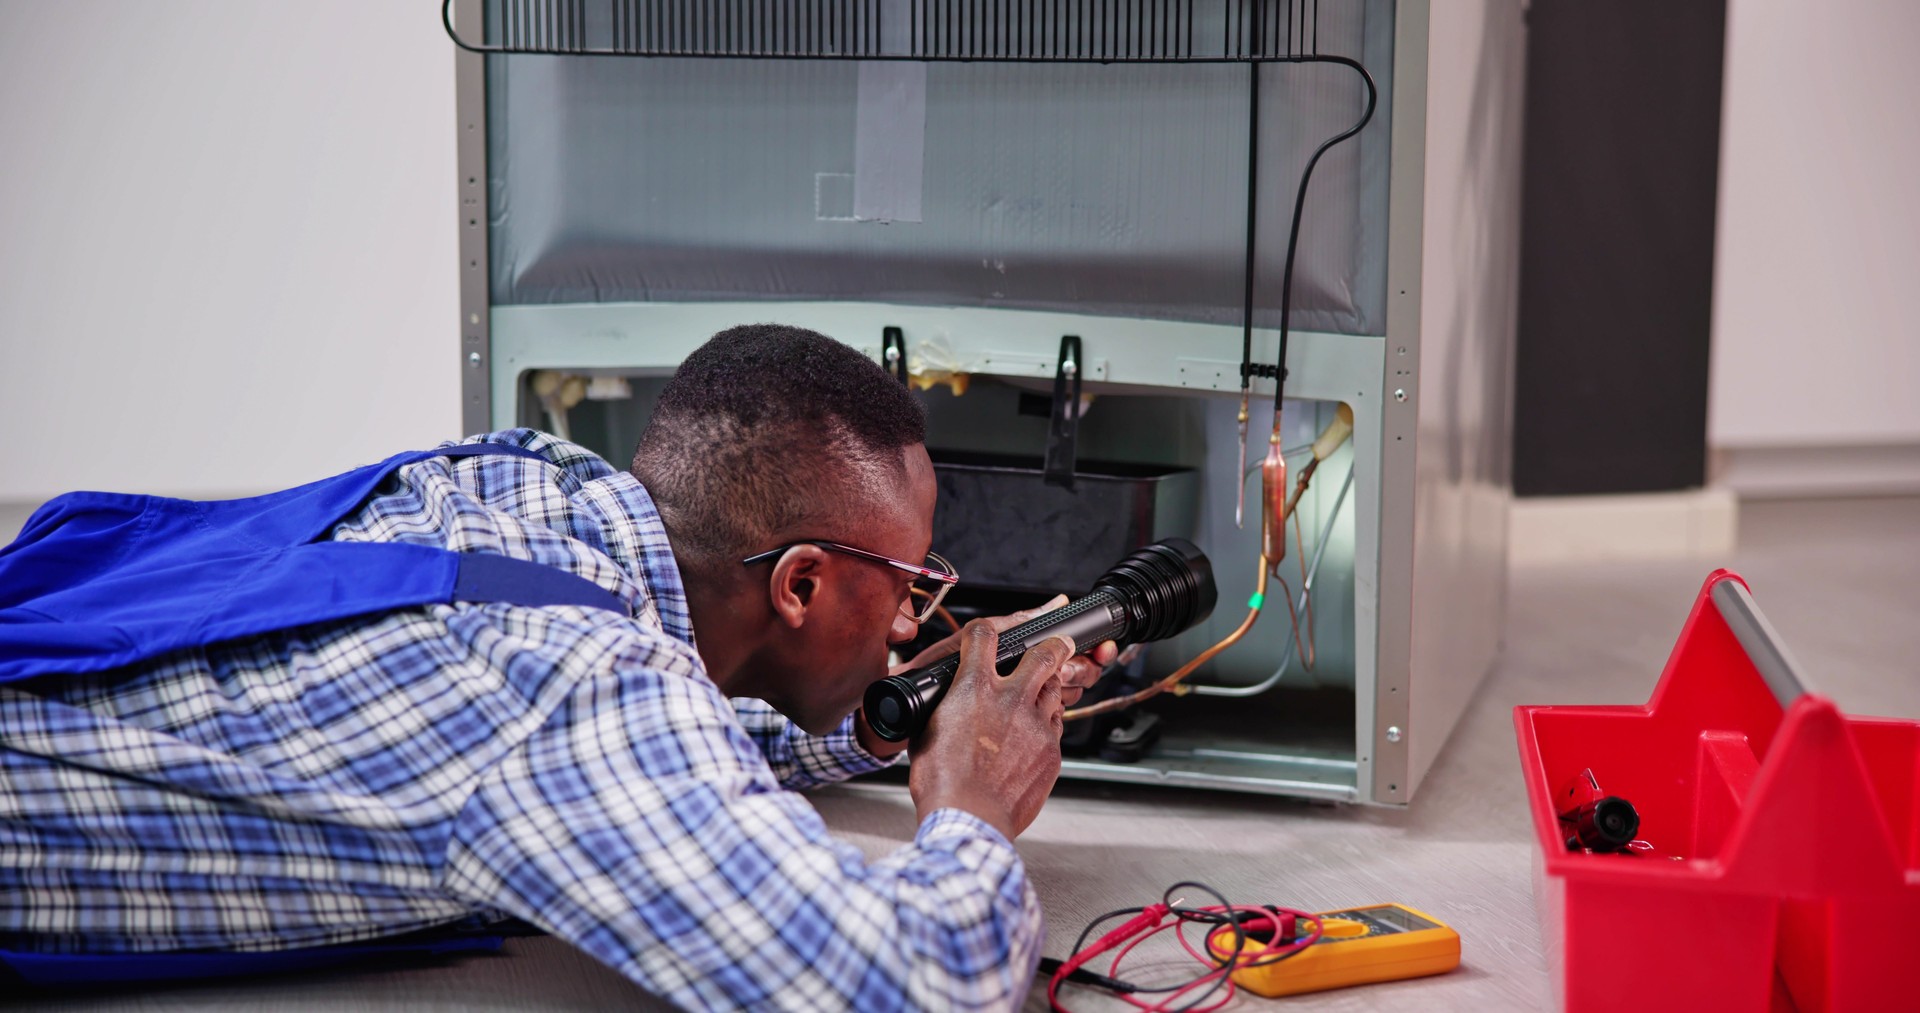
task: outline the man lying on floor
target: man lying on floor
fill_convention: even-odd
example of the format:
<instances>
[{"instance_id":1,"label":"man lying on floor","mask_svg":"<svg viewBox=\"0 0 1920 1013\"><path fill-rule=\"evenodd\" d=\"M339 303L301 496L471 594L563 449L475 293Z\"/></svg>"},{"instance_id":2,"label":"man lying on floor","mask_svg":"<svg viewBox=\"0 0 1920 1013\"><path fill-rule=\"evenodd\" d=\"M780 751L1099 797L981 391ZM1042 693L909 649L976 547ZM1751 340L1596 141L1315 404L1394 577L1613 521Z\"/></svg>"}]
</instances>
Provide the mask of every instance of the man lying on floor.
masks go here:
<instances>
[{"instance_id":1,"label":"man lying on floor","mask_svg":"<svg viewBox=\"0 0 1920 1013\"><path fill-rule=\"evenodd\" d=\"M688 1007L958 1008L1018 1004L1037 960L1042 916L1011 840L1034 819L1058 774L1061 717L1113 650L1077 659L1063 639L1033 649L1009 679L992 672L996 623L975 621L956 638L964 666L914 751L909 787L921 822L915 840L877 863L833 838L799 790L888 765L900 750L874 736L855 708L927 609L911 588L951 586L953 573L930 549L935 490L922 410L900 384L860 353L812 332L766 324L723 331L688 358L664 390L628 473L568 442L525 429L491 434L269 497L209 505L88 493L50 503L0 556L0 949L98 953L305 948L388 937L477 918L516 917L571 943L655 993Z\"/></svg>"}]
</instances>

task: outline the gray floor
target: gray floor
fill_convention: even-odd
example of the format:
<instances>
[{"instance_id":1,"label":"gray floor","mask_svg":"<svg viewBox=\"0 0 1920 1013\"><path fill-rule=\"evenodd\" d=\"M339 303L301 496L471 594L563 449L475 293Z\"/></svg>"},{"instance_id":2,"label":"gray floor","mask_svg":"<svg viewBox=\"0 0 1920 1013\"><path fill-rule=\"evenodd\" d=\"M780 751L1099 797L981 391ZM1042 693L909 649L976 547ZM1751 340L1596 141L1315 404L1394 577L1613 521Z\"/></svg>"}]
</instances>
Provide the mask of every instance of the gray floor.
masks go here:
<instances>
[{"instance_id":1,"label":"gray floor","mask_svg":"<svg viewBox=\"0 0 1920 1013\"><path fill-rule=\"evenodd\" d=\"M1510 710L1522 703L1645 701L1709 564L1680 562L1522 570L1514 575L1505 655L1487 679L1408 811L1330 807L1234 795L1065 784L1019 844L1049 915L1049 954L1060 955L1088 918L1108 909L1142 903L1179 878L1202 879L1232 894L1317 910L1392 899L1449 920L1463 937L1463 966L1449 976L1297 997L1287 1009L1532 1010L1550 1005L1531 893L1531 853ZM1920 499L1744 505L1740 549L1726 564L1738 570L1816 685L1848 711L1920 718ZM43 1009L647 1009L655 1003L610 973L550 939L511 942L506 956L433 969L308 977L278 982L38 1004ZM833 826L872 854L890 850L913 834L912 809L902 787L858 784L820 792L816 801ZM1129 1009L1078 990L1070 1001L1075 1010ZM1267 1000L1240 998L1230 1009L1265 1009ZM1046 1009L1037 990L1026 1008Z\"/></svg>"}]
</instances>

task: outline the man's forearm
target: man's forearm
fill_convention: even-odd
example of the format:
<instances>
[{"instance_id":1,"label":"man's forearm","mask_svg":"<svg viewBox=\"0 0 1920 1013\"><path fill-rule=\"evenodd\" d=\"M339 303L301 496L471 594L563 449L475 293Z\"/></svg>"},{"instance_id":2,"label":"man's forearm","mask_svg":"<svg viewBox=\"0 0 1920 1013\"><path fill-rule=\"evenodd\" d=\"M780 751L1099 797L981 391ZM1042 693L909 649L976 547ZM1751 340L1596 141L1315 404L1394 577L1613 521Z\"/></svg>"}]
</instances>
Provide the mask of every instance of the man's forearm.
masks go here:
<instances>
[{"instance_id":1,"label":"man's forearm","mask_svg":"<svg viewBox=\"0 0 1920 1013\"><path fill-rule=\"evenodd\" d=\"M770 791L770 779L664 776L635 769L631 757L588 757L584 767L610 775L592 795L573 800L544 782L579 783L579 750L541 749L541 763L491 776L463 814L449 853L447 888L456 897L522 917L580 948L644 986L681 1005L726 1008L766 1004L770 988L843 1008L1011 1009L1017 1006L1030 981L1042 934L1042 914L1017 853L999 831L971 814L945 808L923 821L912 843L865 867L857 850L832 842L817 814L793 793Z\"/></svg>"}]
</instances>

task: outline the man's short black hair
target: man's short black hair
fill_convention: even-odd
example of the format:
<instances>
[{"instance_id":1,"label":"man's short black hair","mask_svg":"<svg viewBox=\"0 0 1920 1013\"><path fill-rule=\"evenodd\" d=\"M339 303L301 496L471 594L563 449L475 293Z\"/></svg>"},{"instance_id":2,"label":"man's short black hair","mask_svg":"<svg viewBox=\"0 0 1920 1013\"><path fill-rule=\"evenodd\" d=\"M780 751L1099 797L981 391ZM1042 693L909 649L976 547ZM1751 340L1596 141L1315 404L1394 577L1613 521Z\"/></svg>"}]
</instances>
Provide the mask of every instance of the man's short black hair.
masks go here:
<instances>
[{"instance_id":1,"label":"man's short black hair","mask_svg":"<svg viewBox=\"0 0 1920 1013\"><path fill-rule=\"evenodd\" d=\"M863 353L814 331L776 324L754 324L723 330L687 357L664 388L630 467L658 504L683 563L708 565L741 558L799 538L856 539L861 509L875 496L895 496L904 475L901 448L925 441L925 410L901 383Z\"/></svg>"}]
</instances>

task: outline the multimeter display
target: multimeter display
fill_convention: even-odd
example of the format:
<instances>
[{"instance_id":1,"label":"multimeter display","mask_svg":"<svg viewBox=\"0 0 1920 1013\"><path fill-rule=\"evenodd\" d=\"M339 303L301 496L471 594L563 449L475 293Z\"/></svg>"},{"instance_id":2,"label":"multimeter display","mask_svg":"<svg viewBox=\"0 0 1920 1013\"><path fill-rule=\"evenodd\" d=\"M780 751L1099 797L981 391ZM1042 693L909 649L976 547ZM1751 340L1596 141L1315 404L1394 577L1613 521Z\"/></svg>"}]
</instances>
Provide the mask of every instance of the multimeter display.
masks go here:
<instances>
[{"instance_id":1,"label":"multimeter display","mask_svg":"<svg viewBox=\"0 0 1920 1013\"><path fill-rule=\"evenodd\" d=\"M1355 922L1366 927L1368 931L1364 936L1344 938L1351 939L1395 933L1439 929L1451 930L1439 922L1431 920L1413 910L1396 905L1383 905L1378 907L1327 913L1322 915L1323 921L1328 918ZM1323 938L1322 942L1330 941Z\"/></svg>"},{"instance_id":2,"label":"multimeter display","mask_svg":"<svg viewBox=\"0 0 1920 1013\"><path fill-rule=\"evenodd\" d=\"M1269 965L1240 968L1232 974L1234 983L1264 996L1271 997L1443 973L1459 966L1460 938L1452 928L1422 912L1394 903L1319 913L1323 936L1312 946L1294 956ZM1209 935L1209 947L1223 960L1233 952L1234 941L1231 930L1222 929Z\"/></svg>"}]
</instances>

